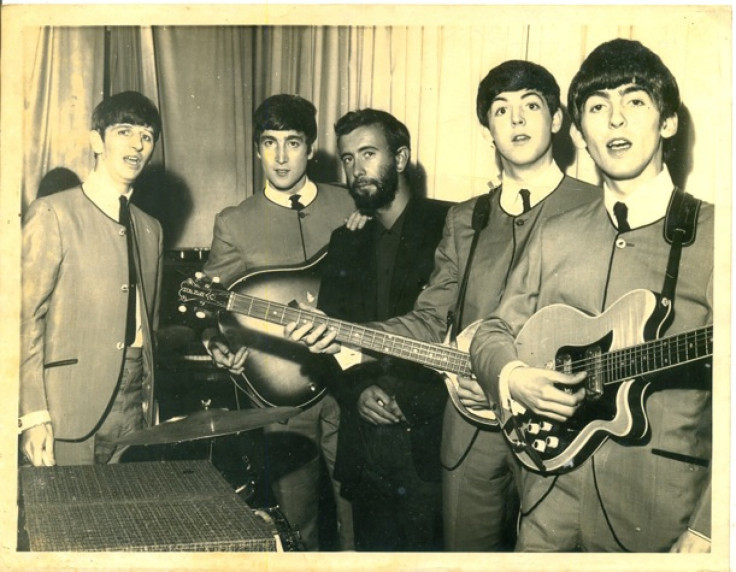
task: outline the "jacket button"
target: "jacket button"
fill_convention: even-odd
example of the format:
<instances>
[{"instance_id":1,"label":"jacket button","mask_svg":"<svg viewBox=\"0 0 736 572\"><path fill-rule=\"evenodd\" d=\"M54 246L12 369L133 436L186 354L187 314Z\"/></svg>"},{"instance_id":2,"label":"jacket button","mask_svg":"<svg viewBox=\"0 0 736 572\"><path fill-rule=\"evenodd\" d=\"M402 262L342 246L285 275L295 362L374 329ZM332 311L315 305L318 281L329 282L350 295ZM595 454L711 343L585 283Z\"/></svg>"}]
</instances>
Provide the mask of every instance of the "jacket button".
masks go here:
<instances>
[{"instance_id":1,"label":"jacket button","mask_svg":"<svg viewBox=\"0 0 736 572\"><path fill-rule=\"evenodd\" d=\"M121 228L119 231L119 236L125 236L126 232L125 228Z\"/></svg>"},{"instance_id":2,"label":"jacket button","mask_svg":"<svg viewBox=\"0 0 736 572\"><path fill-rule=\"evenodd\" d=\"M515 222L516 225L519 226L523 226L525 223L523 219L517 218Z\"/></svg>"},{"instance_id":3,"label":"jacket button","mask_svg":"<svg viewBox=\"0 0 736 572\"><path fill-rule=\"evenodd\" d=\"M148 403L147 401L143 401L142 404L142 410L145 414L148 410Z\"/></svg>"},{"instance_id":4,"label":"jacket button","mask_svg":"<svg viewBox=\"0 0 736 572\"><path fill-rule=\"evenodd\" d=\"M622 249L626 247L627 245L626 241L622 238L618 238L615 243L617 248Z\"/></svg>"},{"instance_id":5,"label":"jacket button","mask_svg":"<svg viewBox=\"0 0 736 572\"><path fill-rule=\"evenodd\" d=\"M125 344L123 342L119 342L116 344L116 348L119 350L123 350L125 348Z\"/></svg>"},{"instance_id":6,"label":"jacket button","mask_svg":"<svg viewBox=\"0 0 736 572\"><path fill-rule=\"evenodd\" d=\"M123 284L121 287L121 291L124 293L128 293L129 291L129 287L127 284Z\"/></svg>"}]
</instances>

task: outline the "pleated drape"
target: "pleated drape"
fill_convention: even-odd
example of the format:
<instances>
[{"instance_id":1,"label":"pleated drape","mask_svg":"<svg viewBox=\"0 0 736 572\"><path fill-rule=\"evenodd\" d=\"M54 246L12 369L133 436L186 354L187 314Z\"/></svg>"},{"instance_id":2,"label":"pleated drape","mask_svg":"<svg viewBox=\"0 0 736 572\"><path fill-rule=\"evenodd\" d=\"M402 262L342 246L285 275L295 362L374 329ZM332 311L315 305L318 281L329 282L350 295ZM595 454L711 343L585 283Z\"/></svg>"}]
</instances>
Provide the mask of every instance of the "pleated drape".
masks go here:
<instances>
[{"instance_id":1,"label":"pleated drape","mask_svg":"<svg viewBox=\"0 0 736 572\"><path fill-rule=\"evenodd\" d=\"M429 196L458 202L485 191L498 172L488 140L474 115L477 84L491 67L507 59L526 59L545 65L558 79L564 103L570 80L586 55L599 43L615 37L637 38L661 55L678 79L685 104L681 149L673 175L695 195L714 201L717 186L730 183L730 111L730 95L721 85L730 70L730 53L723 41L709 41L710 30L683 22L664 27L606 25L604 18L591 25L566 25L562 23L508 24L501 18L471 25L425 26L187 26L54 28L28 29L24 35L25 82L23 209L35 196L41 176L56 167L68 167L84 179L92 165L87 139L90 113L105 91L140 90L160 105L165 127L150 169L136 190L137 200L162 220L170 247L209 247L214 215L261 189L264 182L252 140L252 112L265 97L278 93L296 93L312 101L318 109L318 139L309 175L320 182L345 180L337 159L333 127L338 118L351 109L371 106L389 111L406 123L412 136L412 160L417 182ZM588 153L573 148L565 126L554 148L558 160L568 173L594 183L599 179ZM720 110L723 120L712 121L714 110ZM103 86L107 64L109 86Z\"/></svg>"}]
</instances>

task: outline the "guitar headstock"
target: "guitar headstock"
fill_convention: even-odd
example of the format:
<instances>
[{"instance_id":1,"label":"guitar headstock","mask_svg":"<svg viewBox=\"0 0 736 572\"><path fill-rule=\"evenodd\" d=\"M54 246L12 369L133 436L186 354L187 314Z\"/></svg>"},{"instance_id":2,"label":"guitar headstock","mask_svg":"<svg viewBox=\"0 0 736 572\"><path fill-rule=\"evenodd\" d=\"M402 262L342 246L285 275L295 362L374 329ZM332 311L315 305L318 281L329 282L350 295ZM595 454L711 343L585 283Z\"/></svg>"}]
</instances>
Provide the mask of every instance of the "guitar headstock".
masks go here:
<instances>
[{"instance_id":1,"label":"guitar headstock","mask_svg":"<svg viewBox=\"0 0 736 572\"><path fill-rule=\"evenodd\" d=\"M223 309L227 309L231 294L218 282L214 281L205 275L198 272L194 278L188 278L182 282L178 293L179 299L182 304L179 309L184 313L189 307L194 311L196 316L202 318L206 317L205 311L215 311Z\"/></svg>"}]
</instances>

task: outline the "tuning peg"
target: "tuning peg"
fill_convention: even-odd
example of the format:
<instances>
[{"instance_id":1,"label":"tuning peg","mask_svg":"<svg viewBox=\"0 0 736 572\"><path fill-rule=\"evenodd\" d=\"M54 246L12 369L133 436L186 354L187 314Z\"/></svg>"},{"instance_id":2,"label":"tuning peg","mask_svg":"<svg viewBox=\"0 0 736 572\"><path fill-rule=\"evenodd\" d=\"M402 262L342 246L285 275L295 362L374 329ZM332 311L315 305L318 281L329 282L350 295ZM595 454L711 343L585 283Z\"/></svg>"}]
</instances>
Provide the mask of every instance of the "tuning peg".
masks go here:
<instances>
[{"instance_id":1,"label":"tuning peg","mask_svg":"<svg viewBox=\"0 0 736 572\"><path fill-rule=\"evenodd\" d=\"M197 311L196 313L195 311L195 316L200 319L202 319L206 318L206 313L202 311Z\"/></svg>"},{"instance_id":2,"label":"tuning peg","mask_svg":"<svg viewBox=\"0 0 736 572\"><path fill-rule=\"evenodd\" d=\"M186 313L187 311L187 309L186 305L182 304L177 308L180 313Z\"/></svg>"}]
</instances>

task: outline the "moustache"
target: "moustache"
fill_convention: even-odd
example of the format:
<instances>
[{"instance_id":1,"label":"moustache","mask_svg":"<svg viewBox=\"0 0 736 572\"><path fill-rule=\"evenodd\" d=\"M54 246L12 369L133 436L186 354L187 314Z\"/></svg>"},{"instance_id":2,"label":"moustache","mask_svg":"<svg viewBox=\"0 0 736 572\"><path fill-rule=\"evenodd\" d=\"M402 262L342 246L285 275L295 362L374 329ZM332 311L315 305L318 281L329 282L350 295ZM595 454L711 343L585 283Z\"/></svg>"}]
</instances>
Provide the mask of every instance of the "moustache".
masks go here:
<instances>
[{"instance_id":1,"label":"moustache","mask_svg":"<svg viewBox=\"0 0 736 572\"><path fill-rule=\"evenodd\" d=\"M355 189L360 189L360 188L369 186L380 187L382 186L381 182L377 179L371 178L360 178L354 180L351 186Z\"/></svg>"}]
</instances>

